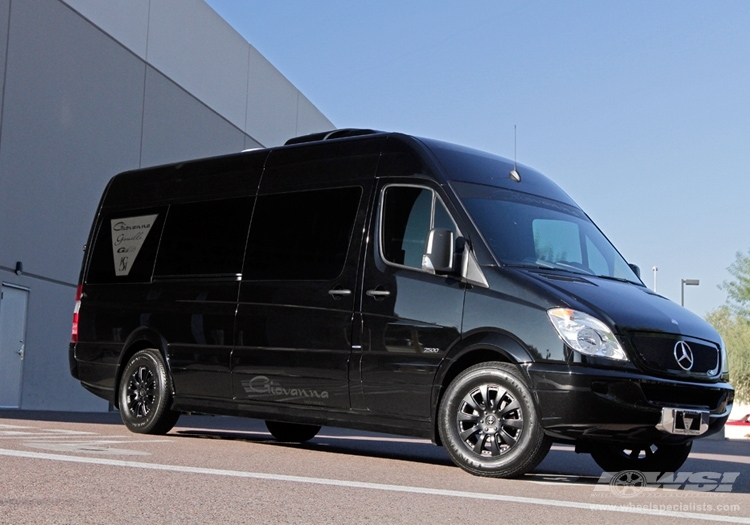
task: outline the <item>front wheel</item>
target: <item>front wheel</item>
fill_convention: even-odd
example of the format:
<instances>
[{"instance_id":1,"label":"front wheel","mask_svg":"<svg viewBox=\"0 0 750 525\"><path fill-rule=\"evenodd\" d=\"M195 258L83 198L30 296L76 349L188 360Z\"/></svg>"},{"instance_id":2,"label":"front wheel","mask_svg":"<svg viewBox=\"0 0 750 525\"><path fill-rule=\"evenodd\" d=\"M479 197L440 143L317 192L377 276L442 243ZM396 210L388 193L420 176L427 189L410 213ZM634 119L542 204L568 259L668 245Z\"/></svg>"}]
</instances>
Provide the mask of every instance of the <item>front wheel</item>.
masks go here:
<instances>
[{"instance_id":1,"label":"front wheel","mask_svg":"<svg viewBox=\"0 0 750 525\"><path fill-rule=\"evenodd\" d=\"M676 472L686 460L692 448L692 441L686 443L677 445L671 444L660 445L650 444L600 444L591 449L591 456L604 471L613 472L631 471L652 472Z\"/></svg>"},{"instance_id":2,"label":"front wheel","mask_svg":"<svg viewBox=\"0 0 750 525\"><path fill-rule=\"evenodd\" d=\"M458 375L449 386L441 403L438 416L438 428L441 440L450 456L458 466L475 475L495 477L515 477L530 471L544 459L551 445L551 439L545 435L529 388L513 366L498 362L487 362L470 367Z\"/></svg>"},{"instance_id":3,"label":"front wheel","mask_svg":"<svg viewBox=\"0 0 750 525\"><path fill-rule=\"evenodd\" d=\"M119 399L119 408L122 419L127 428L133 432L149 434L166 434L176 423L181 413L170 410L171 398L171 392L168 373L161 357L157 350L151 349L145 349L134 354L127 364L121 378L118 391Z\"/></svg>"}]
</instances>

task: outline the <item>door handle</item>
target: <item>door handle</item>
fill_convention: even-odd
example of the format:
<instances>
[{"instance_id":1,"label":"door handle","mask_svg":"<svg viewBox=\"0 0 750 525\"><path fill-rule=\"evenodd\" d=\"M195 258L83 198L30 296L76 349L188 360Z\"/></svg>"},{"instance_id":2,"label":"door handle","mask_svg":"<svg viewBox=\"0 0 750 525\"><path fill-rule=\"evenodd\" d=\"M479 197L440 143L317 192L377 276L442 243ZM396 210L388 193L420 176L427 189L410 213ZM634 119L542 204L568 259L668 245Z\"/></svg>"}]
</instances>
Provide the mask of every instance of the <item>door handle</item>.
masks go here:
<instances>
[{"instance_id":1,"label":"door handle","mask_svg":"<svg viewBox=\"0 0 750 525\"><path fill-rule=\"evenodd\" d=\"M329 296L330 295L335 299L339 299L346 296L350 296L352 294L351 290L347 289L332 289L328 291Z\"/></svg>"},{"instance_id":2,"label":"door handle","mask_svg":"<svg viewBox=\"0 0 750 525\"><path fill-rule=\"evenodd\" d=\"M390 295L390 291L386 290L379 286L378 288L372 289L366 291L366 295L374 298L377 300L382 299Z\"/></svg>"},{"instance_id":3,"label":"door handle","mask_svg":"<svg viewBox=\"0 0 750 525\"><path fill-rule=\"evenodd\" d=\"M18 355L23 359L25 351L25 345L23 341L19 341L21 344L20 348L17 351Z\"/></svg>"}]
</instances>

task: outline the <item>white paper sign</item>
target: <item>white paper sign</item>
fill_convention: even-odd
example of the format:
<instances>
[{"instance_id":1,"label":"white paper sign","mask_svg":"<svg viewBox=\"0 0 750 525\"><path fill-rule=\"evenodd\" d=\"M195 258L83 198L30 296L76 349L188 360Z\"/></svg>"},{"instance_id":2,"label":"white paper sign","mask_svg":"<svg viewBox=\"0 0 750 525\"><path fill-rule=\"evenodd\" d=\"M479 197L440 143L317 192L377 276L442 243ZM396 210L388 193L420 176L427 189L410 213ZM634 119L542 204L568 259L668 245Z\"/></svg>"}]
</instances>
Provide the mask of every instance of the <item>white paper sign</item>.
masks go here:
<instances>
[{"instance_id":1,"label":"white paper sign","mask_svg":"<svg viewBox=\"0 0 750 525\"><path fill-rule=\"evenodd\" d=\"M127 276L129 273L142 246L158 215L152 215L115 219L111 220L112 247L113 251L115 271L115 276Z\"/></svg>"}]
</instances>

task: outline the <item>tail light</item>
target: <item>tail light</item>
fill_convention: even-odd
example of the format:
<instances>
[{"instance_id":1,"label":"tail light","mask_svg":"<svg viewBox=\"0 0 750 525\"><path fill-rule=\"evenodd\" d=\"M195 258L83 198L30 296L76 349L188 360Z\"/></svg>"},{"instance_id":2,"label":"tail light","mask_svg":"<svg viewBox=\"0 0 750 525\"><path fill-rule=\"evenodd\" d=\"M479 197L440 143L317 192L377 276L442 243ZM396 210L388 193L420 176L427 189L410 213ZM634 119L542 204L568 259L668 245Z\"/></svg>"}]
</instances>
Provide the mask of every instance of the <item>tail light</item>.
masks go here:
<instances>
[{"instance_id":1,"label":"tail light","mask_svg":"<svg viewBox=\"0 0 750 525\"><path fill-rule=\"evenodd\" d=\"M72 323L71 336L71 342L76 343L78 342L79 314L81 302L81 298L83 294L83 285L78 285L76 292L76 297Z\"/></svg>"}]
</instances>

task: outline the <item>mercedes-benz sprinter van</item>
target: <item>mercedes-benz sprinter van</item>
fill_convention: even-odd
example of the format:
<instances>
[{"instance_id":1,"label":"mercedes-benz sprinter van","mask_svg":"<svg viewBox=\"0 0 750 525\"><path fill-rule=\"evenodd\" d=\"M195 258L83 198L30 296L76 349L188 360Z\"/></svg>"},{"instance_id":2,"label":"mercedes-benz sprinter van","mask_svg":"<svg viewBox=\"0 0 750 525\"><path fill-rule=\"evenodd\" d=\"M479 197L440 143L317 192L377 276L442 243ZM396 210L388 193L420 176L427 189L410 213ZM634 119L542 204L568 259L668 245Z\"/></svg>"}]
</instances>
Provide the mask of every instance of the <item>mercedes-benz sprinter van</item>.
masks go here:
<instances>
[{"instance_id":1,"label":"mercedes-benz sprinter van","mask_svg":"<svg viewBox=\"0 0 750 525\"><path fill-rule=\"evenodd\" d=\"M310 440L323 424L422 437L444 446L457 465L476 475L516 477L536 467L554 442L575 444L578 451L590 453L604 470L675 471L687 457L694 439L721 431L734 401L723 343L716 331L702 319L645 287L638 274L568 195L542 174L497 156L438 141L367 130L340 130L293 139L283 146L127 172L112 178L103 195L86 247L76 300L70 355L71 372L86 388L117 406L126 426L134 432L166 433L184 411L262 418L277 439L294 442Z\"/></svg>"}]
</instances>

